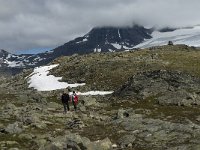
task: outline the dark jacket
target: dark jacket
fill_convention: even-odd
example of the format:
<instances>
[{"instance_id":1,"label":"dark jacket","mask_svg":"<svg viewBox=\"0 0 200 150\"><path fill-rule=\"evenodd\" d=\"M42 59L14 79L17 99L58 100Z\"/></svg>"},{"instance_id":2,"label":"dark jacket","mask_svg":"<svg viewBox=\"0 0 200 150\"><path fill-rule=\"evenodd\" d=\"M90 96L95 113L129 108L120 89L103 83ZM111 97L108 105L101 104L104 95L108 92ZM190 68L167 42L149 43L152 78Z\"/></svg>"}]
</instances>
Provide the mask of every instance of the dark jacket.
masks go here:
<instances>
[{"instance_id":1,"label":"dark jacket","mask_svg":"<svg viewBox=\"0 0 200 150\"><path fill-rule=\"evenodd\" d=\"M64 93L64 95L63 93L61 97L62 103L68 103L68 102L70 99L69 94Z\"/></svg>"}]
</instances>

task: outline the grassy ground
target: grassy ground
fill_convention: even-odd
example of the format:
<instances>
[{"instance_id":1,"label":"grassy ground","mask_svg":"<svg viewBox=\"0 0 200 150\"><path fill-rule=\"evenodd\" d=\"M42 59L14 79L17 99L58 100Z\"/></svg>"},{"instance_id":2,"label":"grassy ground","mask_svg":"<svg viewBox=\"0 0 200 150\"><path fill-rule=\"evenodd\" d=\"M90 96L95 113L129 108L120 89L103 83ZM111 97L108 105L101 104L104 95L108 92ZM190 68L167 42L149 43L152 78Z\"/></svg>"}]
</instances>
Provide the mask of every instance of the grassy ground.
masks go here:
<instances>
[{"instance_id":1,"label":"grassy ground","mask_svg":"<svg viewBox=\"0 0 200 150\"><path fill-rule=\"evenodd\" d=\"M54 62L60 64L60 66L52 71L56 76L63 76L64 81L69 81L76 82L82 80L86 81L87 86L92 89L107 90L113 90L117 88L125 82L126 82L129 77L136 73L151 70L165 69L166 70L176 70L189 73L189 74L200 77L200 51L183 45L178 45L174 46L164 46L153 49L147 49L136 51L125 52L111 53L102 53L90 54L85 56L67 57L62 57Z\"/></svg>"}]
</instances>

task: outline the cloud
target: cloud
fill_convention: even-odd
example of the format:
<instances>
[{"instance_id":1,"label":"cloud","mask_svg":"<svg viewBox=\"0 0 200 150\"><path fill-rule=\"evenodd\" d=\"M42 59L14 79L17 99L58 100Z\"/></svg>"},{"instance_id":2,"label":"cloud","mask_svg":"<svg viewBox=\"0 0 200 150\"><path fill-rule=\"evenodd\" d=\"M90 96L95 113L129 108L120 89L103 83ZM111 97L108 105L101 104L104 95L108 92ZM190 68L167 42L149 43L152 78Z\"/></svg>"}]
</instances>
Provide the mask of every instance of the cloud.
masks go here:
<instances>
[{"instance_id":1,"label":"cloud","mask_svg":"<svg viewBox=\"0 0 200 150\"><path fill-rule=\"evenodd\" d=\"M54 47L61 45L78 36L83 35L89 31L92 28L96 26L130 26L136 23L146 26L155 26L159 27L170 26L174 27L189 26L200 24L199 16L200 6L200 1L198 0L185 1L181 0L44 0L46 1L38 0L19 0L15 1L11 0L0 0L0 48L11 51L27 49Z\"/></svg>"}]
</instances>

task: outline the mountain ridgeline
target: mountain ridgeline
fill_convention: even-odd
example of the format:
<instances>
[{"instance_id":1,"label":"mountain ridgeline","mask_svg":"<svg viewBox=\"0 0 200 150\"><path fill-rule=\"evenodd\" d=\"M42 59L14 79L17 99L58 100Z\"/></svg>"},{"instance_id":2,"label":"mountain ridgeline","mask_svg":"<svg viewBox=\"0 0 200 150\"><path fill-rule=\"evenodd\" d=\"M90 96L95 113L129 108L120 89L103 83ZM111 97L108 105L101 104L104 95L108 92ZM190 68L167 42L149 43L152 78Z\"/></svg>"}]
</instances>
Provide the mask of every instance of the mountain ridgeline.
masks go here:
<instances>
[{"instance_id":1,"label":"mountain ridgeline","mask_svg":"<svg viewBox=\"0 0 200 150\"><path fill-rule=\"evenodd\" d=\"M150 29L145 29L145 28L141 26L136 25L132 27L101 27L93 28L90 32L83 36L70 41L61 46L58 47L48 52L36 54L23 54L19 55L11 54L3 50L1 50L0 55L1 60L0 62L1 68L5 68L9 70L11 70L12 74L18 73L12 70L16 69L21 70L24 68L32 68L37 66L44 65L49 63L55 59L61 56L69 56L75 54L79 54L79 55L91 53L96 52L108 52L121 51L129 49L133 49L134 46L144 41L144 39L150 39L151 37L152 30Z\"/></svg>"},{"instance_id":2,"label":"mountain ridgeline","mask_svg":"<svg viewBox=\"0 0 200 150\"><path fill-rule=\"evenodd\" d=\"M71 55L75 53L82 54L84 54L98 51L99 52L118 51L126 49L131 49L136 45L144 41L144 39L150 39L152 35L150 35L152 31L149 29L145 29L144 27L138 26L132 26L134 27L121 28L109 27L95 28L93 29L87 34L82 37L77 38L55 49L54 50L54 54L58 56L61 55Z\"/></svg>"},{"instance_id":3,"label":"mountain ridgeline","mask_svg":"<svg viewBox=\"0 0 200 150\"><path fill-rule=\"evenodd\" d=\"M170 41L173 41L174 44L185 44L189 46L193 46L198 47L200 46L199 40L200 36L200 26L196 26L189 28L170 28L168 27L158 30L156 28L152 28L148 29L138 25L135 25L131 27L97 27L92 29L88 33L83 36L74 39L56 48L46 52L37 54L23 54L19 55L11 54L2 49L0 52L0 66L1 64L0 70L4 69L3 73L10 72L7 74L15 74L19 72L25 68L31 68L39 66L48 64L57 58L61 56L70 56L74 54L84 55L84 54L104 52L115 52L129 50L133 50L139 48L146 48L158 46L165 45Z\"/></svg>"}]
</instances>

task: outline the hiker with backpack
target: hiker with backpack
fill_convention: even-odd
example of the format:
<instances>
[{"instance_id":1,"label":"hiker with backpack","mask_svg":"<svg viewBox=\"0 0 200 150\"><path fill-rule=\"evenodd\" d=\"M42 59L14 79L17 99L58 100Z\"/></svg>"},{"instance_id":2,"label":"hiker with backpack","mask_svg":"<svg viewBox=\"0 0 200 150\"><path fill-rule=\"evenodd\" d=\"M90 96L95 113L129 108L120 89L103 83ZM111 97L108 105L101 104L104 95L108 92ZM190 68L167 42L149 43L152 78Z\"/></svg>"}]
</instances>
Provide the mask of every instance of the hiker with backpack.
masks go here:
<instances>
[{"instance_id":1,"label":"hiker with backpack","mask_svg":"<svg viewBox=\"0 0 200 150\"><path fill-rule=\"evenodd\" d=\"M75 112L77 110L78 98L78 96L74 90L71 96L71 100L73 104Z\"/></svg>"},{"instance_id":2,"label":"hiker with backpack","mask_svg":"<svg viewBox=\"0 0 200 150\"><path fill-rule=\"evenodd\" d=\"M69 92L67 92L64 90L62 95L61 98L64 109L64 113L66 114L68 109L68 112L70 110L69 107L69 103L68 103L70 99L70 97L68 93ZM67 111L66 109L67 106Z\"/></svg>"}]
</instances>

